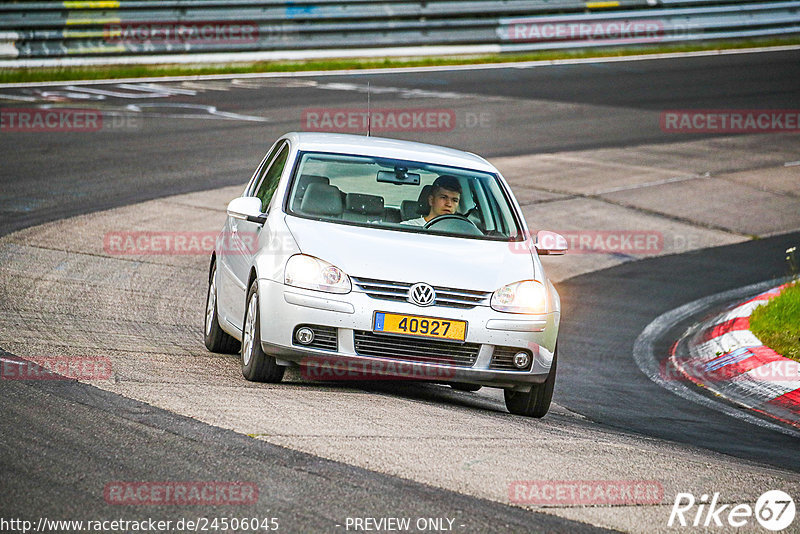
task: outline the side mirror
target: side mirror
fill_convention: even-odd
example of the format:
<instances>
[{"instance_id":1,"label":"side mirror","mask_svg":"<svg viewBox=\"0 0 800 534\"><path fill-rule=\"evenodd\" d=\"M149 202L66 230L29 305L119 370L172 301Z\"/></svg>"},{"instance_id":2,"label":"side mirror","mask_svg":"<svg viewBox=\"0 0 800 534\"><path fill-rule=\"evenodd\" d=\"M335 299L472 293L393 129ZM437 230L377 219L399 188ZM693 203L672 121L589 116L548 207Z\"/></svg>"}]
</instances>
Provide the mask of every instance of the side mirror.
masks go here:
<instances>
[{"instance_id":1,"label":"side mirror","mask_svg":"<svg viewBox=\"0 0 800 534\"><path fill-rule=\"evenodd\" d=\"M261 200L255 197L241 197L233 199L228 205L227 210L228 216L239 219L260 224L264 224L267 219L266 215L261 213Z\"/></svg>"},{"instance_id":2,"label":"side mirror","mask_svg":"<svg viewBox=\"0 0 800 534\"><path fill-rule=\"evenodd\" d=\"M539 231L537 233L535 246L539 255L562 255L566 253L568 248L567 240L562 235L548 231Z\"/></svg>"}]
</instances>

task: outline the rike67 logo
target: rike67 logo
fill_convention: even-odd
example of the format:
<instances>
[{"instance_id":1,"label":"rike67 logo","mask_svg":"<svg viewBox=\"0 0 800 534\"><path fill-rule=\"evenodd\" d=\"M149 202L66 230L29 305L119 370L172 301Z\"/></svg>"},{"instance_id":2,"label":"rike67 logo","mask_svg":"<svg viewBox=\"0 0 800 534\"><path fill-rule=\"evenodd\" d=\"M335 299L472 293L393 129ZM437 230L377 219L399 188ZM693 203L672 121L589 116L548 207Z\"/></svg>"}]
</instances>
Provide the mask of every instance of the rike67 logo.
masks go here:
<instances>
[{"instance_id":1,"label":"rike67 logo","mask_svg":"<svg viewBox=\"0 0 800 534\"><path fill-rule=\"evenodd\" d=\"M705 527L730 529L731 527L738 528L752 523L753 517L764 528L771 531L780 531L789 527L794 521L796 513L795 503L790 495L780 490L770 490L761 495L757 500L754 507L747 503L721 503L720 495L717 491L713 495L703 494L698 500L692 493L677 493L668 522L667 527Z\"/></svg>"}]
</instances>

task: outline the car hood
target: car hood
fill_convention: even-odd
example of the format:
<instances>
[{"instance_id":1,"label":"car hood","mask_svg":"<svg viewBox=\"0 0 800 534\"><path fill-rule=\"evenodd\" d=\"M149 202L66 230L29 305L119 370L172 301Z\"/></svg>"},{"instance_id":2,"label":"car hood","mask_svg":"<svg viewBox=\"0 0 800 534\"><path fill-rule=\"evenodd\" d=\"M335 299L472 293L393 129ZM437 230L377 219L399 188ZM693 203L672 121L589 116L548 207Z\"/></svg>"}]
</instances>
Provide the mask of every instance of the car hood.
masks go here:
<instances>
[{"instance_id":1,"label":"car hood","mask_svg":"<svg viewBox=\"0 0 800 534\"><path fill-rule=\"evenodd\" d=\"M411 283L424 282L437 286L485 291L493 291L506 284L521 280L536 278L534 264L529 251L516 250L513 243L443 236L379 229L332 223L287 216L286 223L302 252L329 262L343 270L350 276Z\"/></svg>"}]
</instances>

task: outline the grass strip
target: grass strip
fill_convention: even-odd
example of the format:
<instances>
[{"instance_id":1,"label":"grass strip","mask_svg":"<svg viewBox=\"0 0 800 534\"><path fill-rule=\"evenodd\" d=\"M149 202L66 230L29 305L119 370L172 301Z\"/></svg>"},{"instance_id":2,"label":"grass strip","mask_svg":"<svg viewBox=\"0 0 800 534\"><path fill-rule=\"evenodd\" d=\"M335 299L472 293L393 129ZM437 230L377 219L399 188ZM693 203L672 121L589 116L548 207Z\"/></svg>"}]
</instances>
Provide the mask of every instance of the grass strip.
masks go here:
<instances>
[{"instance_id":1,"label":"grass strip","mask_svg":"<svg viewBox=\"0 0 800 534\"><path fill-rule=\"evenodd\" d=\"M796 282L784 289L780 295L772 299L768 303L756 308L750 318L750 330L760 341L780 354L796 361L800 361L800 283Z\"/></svg>"},{"instance_id":2,"label":"grass strip","mask_svg":"<svg viewBox=\"0 0 800 534\"><path fill-rule=\"evenodd\" d=\"M722 50L793 45L800 44L800 36L785 38L737 40L709 43L693 43L601 49L586 49L497 54L473 56L420 57L406 58L306 60L308 61L274 61L216 64L169 64L69 67L4 68L0 72L0 83L15 83L53 81L73 81L102 79L254 73L341 70L355 70L404 67L439 66L557 60L564 59L618 57L633 55Z\"/></svg>"}]
</instances>

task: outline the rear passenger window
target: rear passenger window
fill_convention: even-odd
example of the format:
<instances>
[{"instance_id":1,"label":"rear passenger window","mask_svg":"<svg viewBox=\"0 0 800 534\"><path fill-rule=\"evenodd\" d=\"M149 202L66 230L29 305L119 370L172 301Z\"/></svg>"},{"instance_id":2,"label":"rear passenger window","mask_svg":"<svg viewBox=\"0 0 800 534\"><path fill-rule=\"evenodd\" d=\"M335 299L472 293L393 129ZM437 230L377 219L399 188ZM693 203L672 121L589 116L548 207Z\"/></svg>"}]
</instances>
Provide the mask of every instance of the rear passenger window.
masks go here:
<instances>
[{"instance_id":1,"label":"rear passenger window","mask_svg":"<svg viewBox=\"0 0 800 534\"><path fill-rule=\"evenodd\" d=\"M277 188L289 154L289 143L285 143L272 162L267 165L256 191L255 196L261 200L262 204L262 211L266 209L270 202Z\"/></svg>"}]
</instances>

